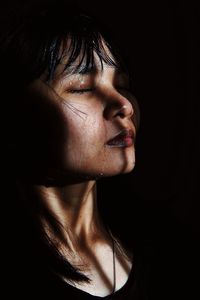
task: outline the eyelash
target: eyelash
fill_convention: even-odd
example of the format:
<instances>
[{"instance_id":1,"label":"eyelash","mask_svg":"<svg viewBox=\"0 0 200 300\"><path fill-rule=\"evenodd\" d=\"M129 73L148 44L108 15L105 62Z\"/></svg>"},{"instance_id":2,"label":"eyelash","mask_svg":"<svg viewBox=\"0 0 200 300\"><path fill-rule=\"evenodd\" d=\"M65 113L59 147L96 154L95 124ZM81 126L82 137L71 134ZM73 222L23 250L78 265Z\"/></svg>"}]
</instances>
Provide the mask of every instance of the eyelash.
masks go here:
<instances>
[{"instance_id":1,"label":"eyelash","mask_svg":"<svg viewBox=\"0 0 200 300\"><path fill-rule=\"evenodd\" d=\"M86 89L73 89L68 92L72 93L76 93L79 94L88 93L94 91L94 88L88 88Z\"/></svg>"},{"instance_id":2,"label":"eyelash","mask_svg":"<svg viewBox=\"0 0 200 300\"><path fill-rule=\"evenodd\" d=\"M69 90L70 93L75 94L75 93L78 94L82 94L91 92L95 90L95 88L87 88L85 89L75 89ZM121 90L131 93L131 90L128 88L123 87L119 87L116 89Z\"/></svg>"}]
</instances>

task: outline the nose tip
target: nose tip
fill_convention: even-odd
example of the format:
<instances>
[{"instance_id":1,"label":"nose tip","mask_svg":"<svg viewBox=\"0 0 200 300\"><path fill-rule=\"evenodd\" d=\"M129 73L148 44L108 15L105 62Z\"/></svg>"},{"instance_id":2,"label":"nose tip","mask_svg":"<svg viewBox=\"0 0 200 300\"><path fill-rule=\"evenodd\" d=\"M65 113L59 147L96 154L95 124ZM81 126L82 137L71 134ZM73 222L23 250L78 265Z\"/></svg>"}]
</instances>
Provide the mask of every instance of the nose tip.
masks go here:
<instances>
[{"instance_id":1,"label":"nose tip","mask_svg":"<svg viewBox=\"0 0 200 300\"><path fill-rule=\"evenodd\" d=\"M108 119L119 117L122 118L131 118L134 113L134 109L130 101L127 99L123 97L120 97L120 99L113 101L109 101L109 104L108 102L104 112L105 117Z\"/></svg>"},{"instance_id":2,"label":"nose tip","mask_svg":"<svg viewBox=\"0 0 200 300\"><path fill-rule=\"evenodd\" d=\"M121 106L122 107L117 110L115 115L113 116L119 116L123 118L124 117L131 117L133 114L133 107L131 103L128 104L130 105L125 104Z\"/></svg>"}]
</instances>

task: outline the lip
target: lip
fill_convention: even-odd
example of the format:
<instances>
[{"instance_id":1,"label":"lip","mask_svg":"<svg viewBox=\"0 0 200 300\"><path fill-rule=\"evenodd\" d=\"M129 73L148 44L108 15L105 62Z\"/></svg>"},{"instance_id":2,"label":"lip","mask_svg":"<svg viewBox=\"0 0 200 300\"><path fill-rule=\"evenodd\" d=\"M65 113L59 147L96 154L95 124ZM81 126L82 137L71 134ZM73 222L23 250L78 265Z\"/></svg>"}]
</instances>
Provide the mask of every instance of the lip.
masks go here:
<instances>
[{"instance_id":1,"label":"lip","mask_svg":"<svg viewBox=\"0 0 200 300\"><path fill-rule=\"evenodd\" d=\"M108 145L110 147L129 147L133 145L134 143L135 135L133 130L131 129L125 129L121 131L116 135L114 137L107 141L106 145Z\"/></svg>"}]
</instances>

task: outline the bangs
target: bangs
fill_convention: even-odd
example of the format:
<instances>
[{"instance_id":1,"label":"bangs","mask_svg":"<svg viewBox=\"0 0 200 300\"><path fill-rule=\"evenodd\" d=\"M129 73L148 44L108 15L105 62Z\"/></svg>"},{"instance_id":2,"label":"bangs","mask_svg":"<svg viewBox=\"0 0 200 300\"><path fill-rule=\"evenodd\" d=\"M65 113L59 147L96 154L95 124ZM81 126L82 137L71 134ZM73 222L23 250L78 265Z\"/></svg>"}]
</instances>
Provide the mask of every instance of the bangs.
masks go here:
<instances>
[{"instance_id":1,"label":"bangs","mask_svg":"<svg viewBox=\"0 0 200 300\"><path fill-rule=\"evenodd\" d=\"M10 76L10 70L12 70L13 77L15 77L16 87L21 86L25 86L34 80L43 77L48 84L56 78L58 67L61 67L63 73L73 72L85 73L89 70L93 69L96 62L93 57L98 58L102 69L104 64L122 69L124 72L129 73L117 50L118 49L104 27L83 13L73 12L56 6L56 9L52 9L36 12L32 11L21 15L17 19L13 18L13 22L8 28L2 37L0 42L1 46L0 48L1 66L3 76L2 80L6 81Z\"/></svg>"},{"instance_id":2,"label":"bangs","mask_svg":"<svg viewBox=\"0 0 200 300\"><path fill-rule=\"evenodd\" d=\"M48 64L46 81L49 82L55 79L56 75L56 68L60 65L64 65L61 71L65 74L70 74L77 73L83 74L88 72L95 68L94 57L95 53L99 60L102 70L103 68L103 63L118 68L123 68L123 64L120 57L114 50L101 33L92 24L92 28L89 27L88 22L89 18L85 16L80 16L78 24L79 24L78 28L74 28L70 31L64 36L53 40L49 48L45 52L50 54L49 56L50 60L46 63Z\"/></svg>"}]
</instances>

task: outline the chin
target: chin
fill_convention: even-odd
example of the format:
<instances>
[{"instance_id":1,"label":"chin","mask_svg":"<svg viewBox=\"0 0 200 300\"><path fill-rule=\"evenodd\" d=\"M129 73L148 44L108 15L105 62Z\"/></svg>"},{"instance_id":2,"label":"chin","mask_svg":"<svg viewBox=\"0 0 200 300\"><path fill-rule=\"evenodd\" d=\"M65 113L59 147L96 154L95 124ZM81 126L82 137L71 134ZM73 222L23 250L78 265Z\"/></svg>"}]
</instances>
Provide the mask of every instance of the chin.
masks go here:
<instances>
[{"instance_id":1,"label":"chin","mask_svg":"<svg viewBox=\"0 0 200 300\"><path fill-rule=\"evenodd\" d=\"M123 169L125 170L121 173L125 173L124 174L132 172L135 166L135 164L131 166L126 168L127 169Z\"/></svg>"},{"instance_id":2,"label":"chin","mask_svg":"<svg viewBox=\"0 0 200 300\"><path fill-rule=\"evenodd\" d=\"M131 162L130 161L125 164L116 166L112 168L108 169L103 172L103 176L109 176L107 177L115 176L117 175L130 173L134 169L135 165L135 160Z\"/></svg>"},{"instance_id":3,"label":"chin","mask_svg":"<svg viewBox=\"0 0 200 300\"><path fill-rule=\"evenodd\" d=\"M126 153L122 159L121 158L115 162L115 169L116 174L124 174L129 173L134 170L135 164L135 153L132 151L130 151Z\"/></svg>"},{"instance_id":4,"label":"chin","mask_svg":"<svg viewBox=\"0 0 200 300\"><path fill-rule=\"evenodd\" d=\"M124 174L129 173L132 171L133 171L133 170L135 166L135 161L133 162L129 165L128 164L125 166L124 167L121 171L120 174Z\"/></svg>"}]
</instances>

